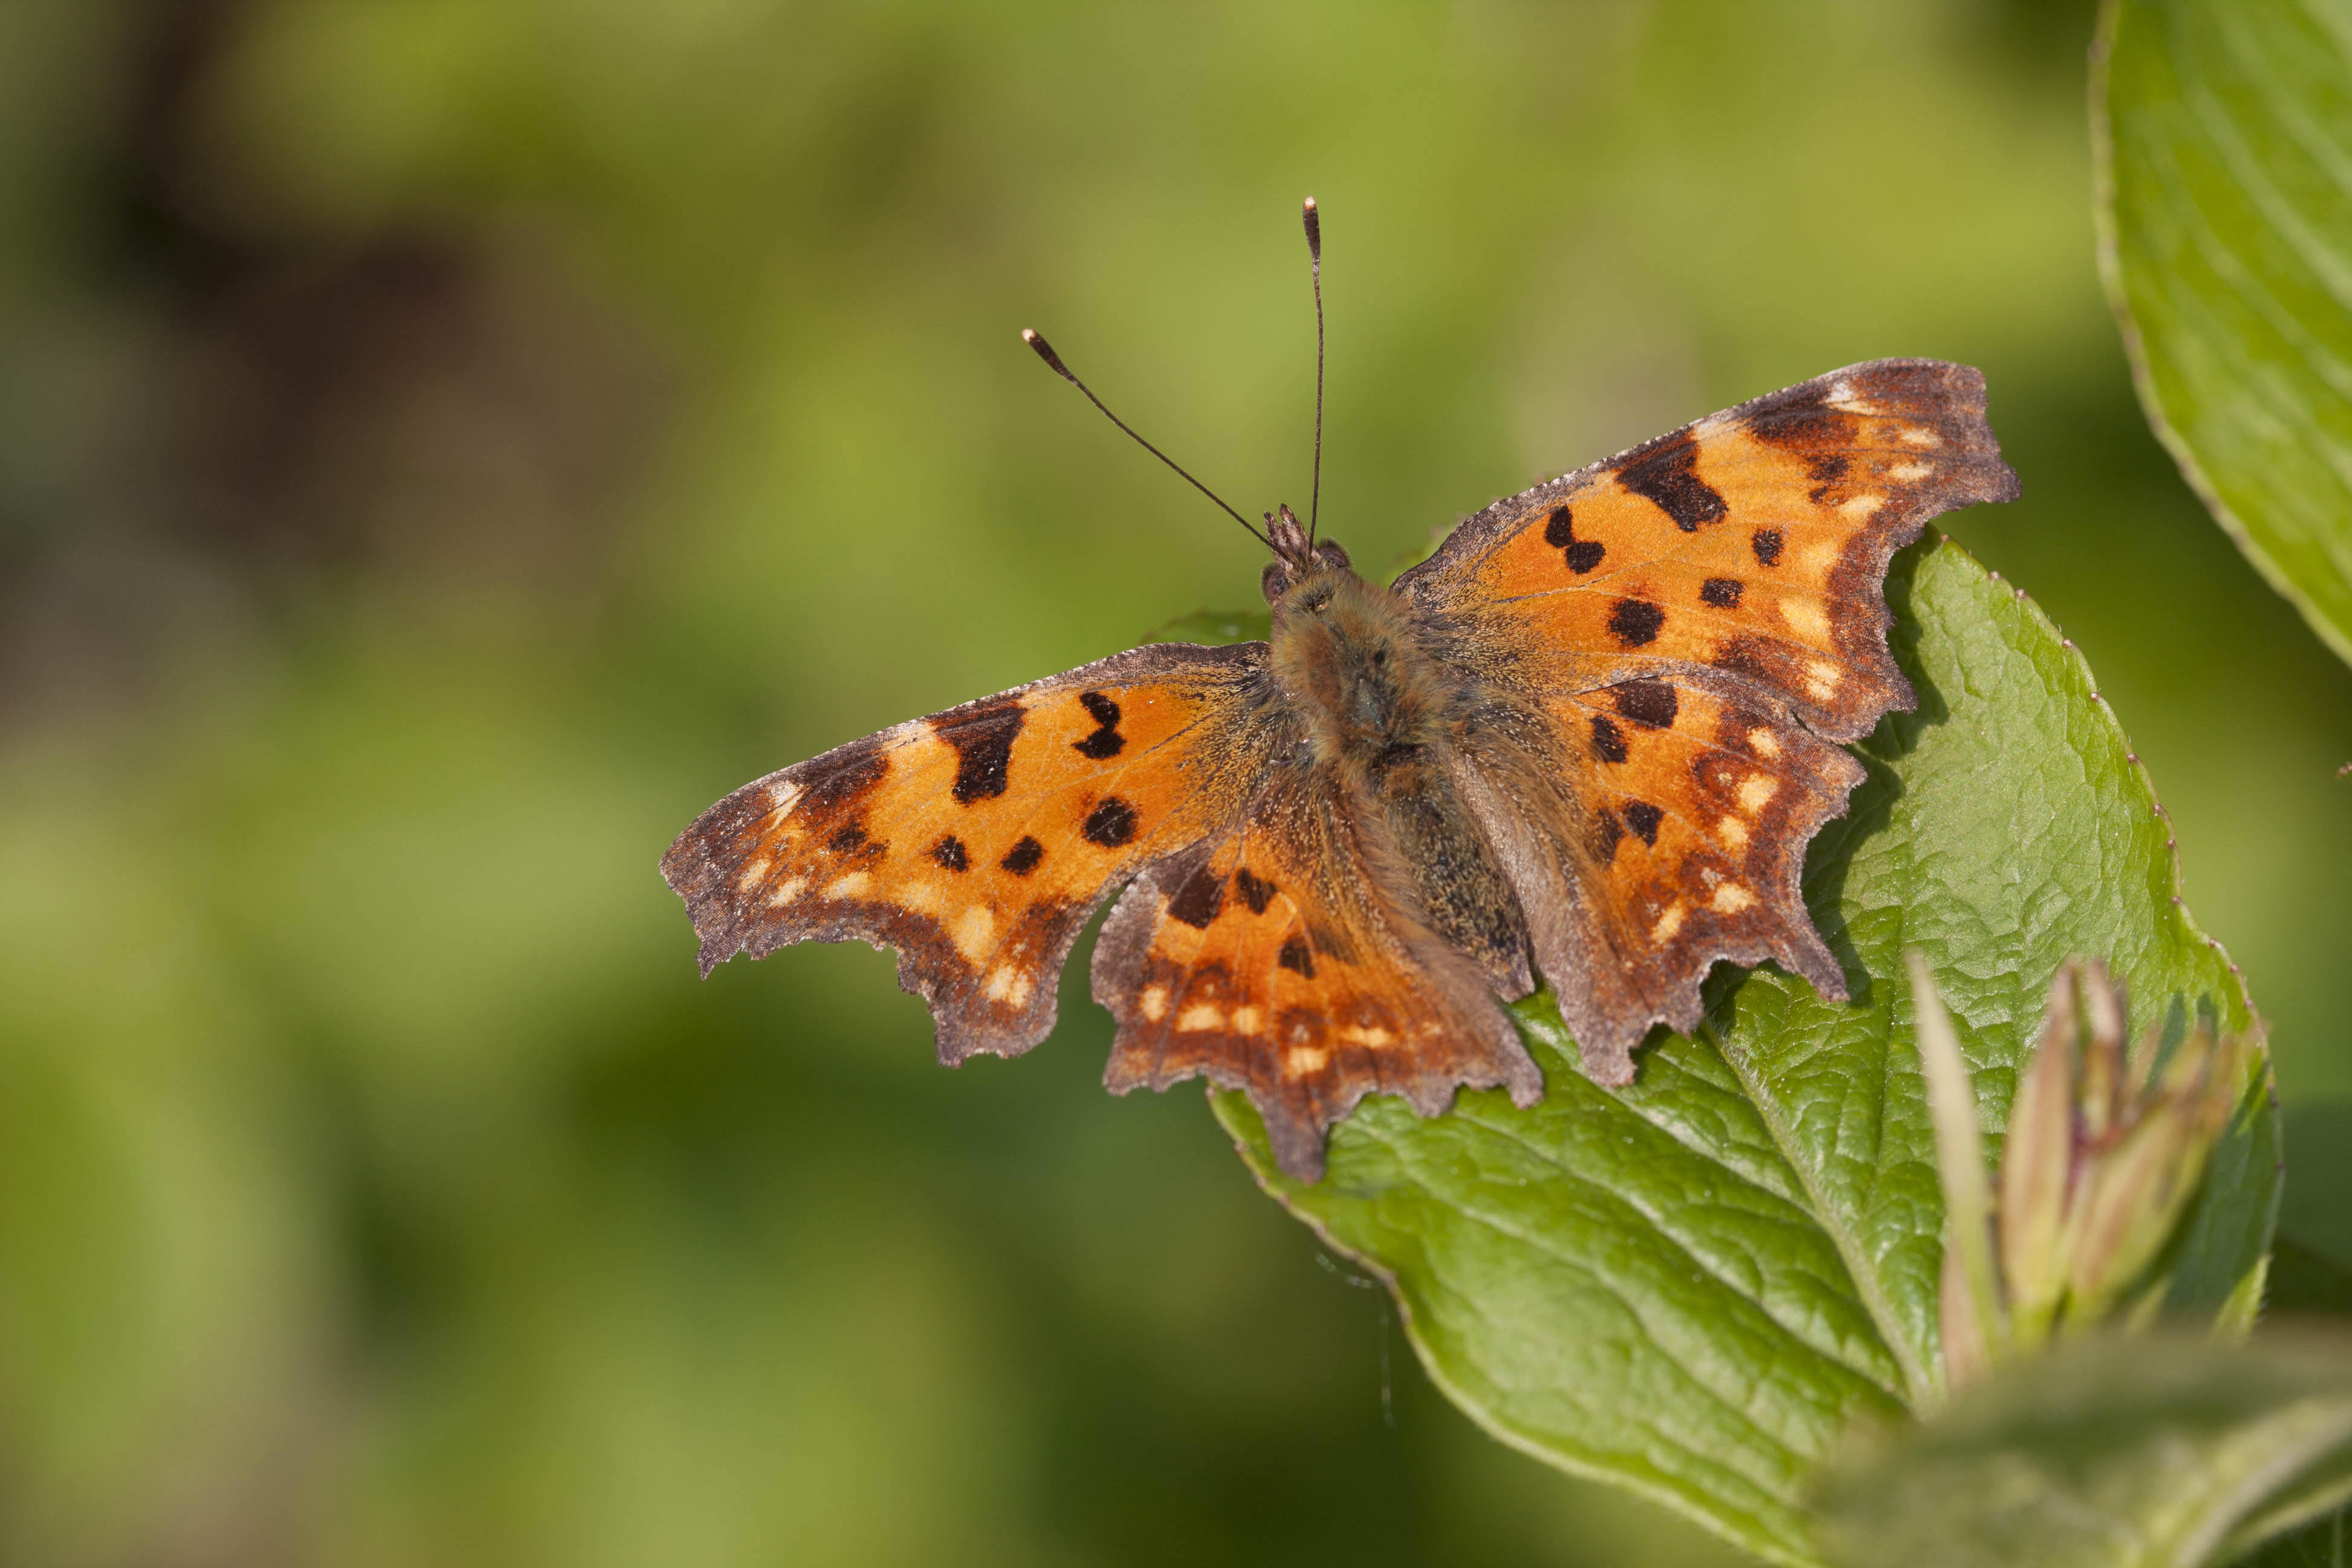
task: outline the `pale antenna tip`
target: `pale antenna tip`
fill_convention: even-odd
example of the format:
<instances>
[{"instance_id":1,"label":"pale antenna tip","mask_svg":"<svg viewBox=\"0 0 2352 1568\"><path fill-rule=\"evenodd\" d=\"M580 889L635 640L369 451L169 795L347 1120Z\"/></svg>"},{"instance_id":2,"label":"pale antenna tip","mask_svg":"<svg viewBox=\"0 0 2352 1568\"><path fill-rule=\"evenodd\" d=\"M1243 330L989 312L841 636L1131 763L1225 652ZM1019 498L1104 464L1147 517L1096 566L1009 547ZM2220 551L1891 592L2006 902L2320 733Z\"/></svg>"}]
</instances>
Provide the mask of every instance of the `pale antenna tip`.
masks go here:
<instances>
[{"instance_id":1,"label":"pale antenna tip","mask_svg":"<svg viewBox=\"0 0 2352 1568\"><path fill-rule=\"evenodd\" d=\"M1043 336L1032 329L1024 328L1021 333L1022 339L1046 364L1059 374L1076 384L1076 378Z\"/></svg>"}]
</instances>

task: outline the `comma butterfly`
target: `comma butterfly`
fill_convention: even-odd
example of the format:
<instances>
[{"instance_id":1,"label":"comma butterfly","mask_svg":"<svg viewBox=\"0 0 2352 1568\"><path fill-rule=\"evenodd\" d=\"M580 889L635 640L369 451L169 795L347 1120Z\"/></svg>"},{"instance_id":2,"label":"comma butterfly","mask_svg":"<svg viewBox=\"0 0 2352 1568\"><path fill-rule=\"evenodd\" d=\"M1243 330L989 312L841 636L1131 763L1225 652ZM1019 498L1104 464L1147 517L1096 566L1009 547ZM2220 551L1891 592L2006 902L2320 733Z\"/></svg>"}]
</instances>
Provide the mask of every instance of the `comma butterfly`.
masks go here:
<instances>
[{"instance_id":1,"label":"comma butterfly","mask_svg":"<svg viewBox=\"0 0 2352 1568\"><path fill-rule=\"evenodd\" d=\"M1523 1106L1540 1098L1543 1080L1499 1004L1549 982L1594 1082L1630 1083L1635 1047L1654 1024L1691 1028L1712 963L1775 961L1838 1002L1847 984L1801 900L1804 847L1864 774L1843 747L1915 697L1888 651L1883 582L1891 556L1943 510L2019 494L1985 420L1982 374L1943 362L1888 358L1845 368L1738 406L1485 508L1386 588L1356 574L1345 552L1283 509L1267 516L1269 640L1235 646L1150 645L877 733L742 786L689 826L661 862L699 933L701 969L814 938L897 948L901 985L929 1003L942 1061L1025 1052L1053 1027L1059 971L1089 913L1122 887L1092 956L1092 990L1118 1025L1106 1081L1114 1093L1202 1076L1250 1094L1286 1173L1319 1179L1326 1131L1368 1093L1401 1094L1423 1116L1444 1112L1458 1086L1503 1087ZM1307 215L1321 333L1318 216Z\"/></svg>"}]
</instances>

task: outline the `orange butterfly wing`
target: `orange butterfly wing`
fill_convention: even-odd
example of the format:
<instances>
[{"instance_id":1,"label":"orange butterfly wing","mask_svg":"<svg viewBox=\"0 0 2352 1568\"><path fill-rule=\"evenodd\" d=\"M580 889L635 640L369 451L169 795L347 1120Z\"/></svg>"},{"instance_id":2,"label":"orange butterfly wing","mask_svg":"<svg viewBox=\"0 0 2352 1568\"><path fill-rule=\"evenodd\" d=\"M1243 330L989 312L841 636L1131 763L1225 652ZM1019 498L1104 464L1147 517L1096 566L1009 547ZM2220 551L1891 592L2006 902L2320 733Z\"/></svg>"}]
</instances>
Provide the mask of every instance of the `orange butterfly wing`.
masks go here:
<instances>
[{"instance_id":1,"label":"orange butterfly wing","mask_svg":"<svg viewBox=\"0 0 2352 1568\"><path fill-rule=\"evenodd\" d=\"M1514 867L1538 967L1551 982L1593 1078L1628 1082L1632 1050L1654 1021L1685 1030L1698 1020L1700 981L1714 962L1778 960L1834 1000L1845 996L1843 973L1812 927L1799 889L1805 845L1864 775L1859 763L1830 742L1856 739L1914 696L1887 649L1883 580L1891 556L1937 513L1967 503L2014 500L2019 489L1985 421L1982 374L1941 362L1887 360L1851 367L1743 405L1485 510L1394 586L1422 612L1451 626L1491 683L1518 695L1538 719L1478 755L1490 771L1523 787L1489 789L1481 819Z\"/></svg>"},{"instance_id":2,"label":"orange butterfly wing","mask_svg":"<svg viewBox=\"0 0 2352 1568\"><path fill-rule=\"evenodd\" d=\"M1144 865L1192 844L1230 821L1255 791L1267 755L1264 644L1230 647L1150 645L1034 684L896 727L745 785L704 813L665 854L661 870L686 903L700 941L704 973L740 952L758 957L795 942L860 940L899 951L901 986L926 998L938 1022L940 1058L952 1064L977 1051L1018 1055L1052 1029L1059 970L1091 910Z\"/></svg>"},{"instance_id":3,"label":"orange butterfly wing","mask_svg":"<svg viewBox=\"0 0 2352 1568\"><path fill-rule=\"evenodd\" d=\"M1381 854L1336 781L1310 763L1277 761L1242 820L1141 877L1112 910L1093 955L1094 994L1119 1022L1106 1083L1118 1094L1142 1085L1158 1090L1197 1075L1248 1092L1262 1114L1279 1163L1297 1179L1321 1177L1325 1131L1369 1092L1401 1094L1425 1116L1443 1112L1458 1085L1507 1088L1523 1106L1541 1097L1542 1079L1481 973L1369 873Z\"/></svg>"}]
</instances>

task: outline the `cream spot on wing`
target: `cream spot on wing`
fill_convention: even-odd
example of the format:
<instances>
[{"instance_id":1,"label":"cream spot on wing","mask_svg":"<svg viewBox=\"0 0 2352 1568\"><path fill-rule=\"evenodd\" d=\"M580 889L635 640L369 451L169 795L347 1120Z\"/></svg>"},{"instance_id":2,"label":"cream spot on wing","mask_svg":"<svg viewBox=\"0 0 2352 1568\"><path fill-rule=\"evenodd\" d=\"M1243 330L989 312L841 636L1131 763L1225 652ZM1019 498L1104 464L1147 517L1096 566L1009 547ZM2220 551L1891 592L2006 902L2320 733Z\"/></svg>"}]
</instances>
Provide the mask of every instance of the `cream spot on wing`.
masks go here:
<instances>
[{"instance_id":1,"label":"cream spot on wing","mask_svg":"<svg viewBox=\"0 0 2352 1568\"><path fill-rule=\"evenodd\" d=\"M1724 914L1737 914L1753 906L1757 901L1755 896L1745 888L1736 883L1727 882L1717 888L1710 905L1717 912Z\"/></svg>"},{"instance_id":2,"label":"cream spot on wing","mask_svg":"<svg viewBox=\"0 0 2352 1568\"><path fill-rule=\"evenodd\" d=\"M943 896L939 887L929 880L918 879L909 882L898 890L898 900L907 908L918 913L935 914L943 901Z\"/></svg>"},{"instance_id":3,"label":"cream spot on wing","mask_svg":"<svg viewBox=\"0 0 2352 1568\"><path fill-rule=\"evenodd\" d=\"M1934 470L1931 465L1926 463L1906 461L1894 465L1888 470L1889 477L1900 482L1911 482L1929 476Z\"/></svg>"},{"instance_id":4,"label":"cream spot on wing","mask_svg":"<svg viewBox=\"0 0 2352 1568\"><path fill-rule=\"evenodd\" d=\"M1232 1015L1229 1023L1231 1032L1241 1035L1254 1035L1258 1031L1262 1016L1256 1008L1250 1006L1242 1006L1235 1009Z\"/></svg>"},{"instance_id":5,"label":"cream spot on wing","mask_svg":"<svg viewBox=\"0 0 2352 1568\"><path fill-rule=\"evenodd\" d=\"M1678 900L1669 906L1654 924L1650 932L1651 941L1656 945L1662 945L1672 940L1684 924L1685 915L1682 904Z\"/></svg>"},{"instance_id":6,"label":"cream spot on wing","mask_svg":"<svg viewBox=\"0 0 2352 1568\"><path fill-rule=\"evenodd\" d=\"M1906 444L1927 449L1937 448L1942 445L1941 437L1933 430L1923 426L1906 426L1900 431L1899 438Z\"/></svg>"},{"instance_id":7,"label":"cream spot on wing","mask_svg":"<svg viewBox=\"0 0 2352 1568\"><path fill-rule=\"evenodd\" d=\"M1179 1031L1193 1032L1223 1029L1226 1021L1224 1015L1213 1005L1203 1004L1186 1008L1176 1019L1175 1026Z\"/></svg>"},{"instance_id":8,"label":"cream spot on wing","mask_svg":"<svg viewBox=\"0 0 2352 1568\"><path fill-rule=\"evenodd\" d=\"M1801 556L1801 563L1810 574L1825 576L1835 564L1839 552L1835 543L1822 542L1809 547Z\"/></svg>"},{"instance_id":9,"label":"cream spot on wing","mask_svg":"<svg viewBox=\"0 0 2352 1568\"><path fill-rule=\"evenodd\" d=\"M1737 817L1727 816L1719 819L1717 825L1717 837L1727 846L1735 849L1744 847L1749 839L1747 826Z\"/></svg>"},{"instance_id":10,"label":"cream spot on wing","mask_svg":"<svg viewBox=\"0 0 2352 1568\"><path fill-rule=\"evenodd\" d=\"M1822 661L1814 661L1807 667L1807 691L1817 700L1828 700L1833 696L1841 677L1841 672L1834 665Z\"/></svg>"},{"instance_id":11,"label":"cream spot on wing","mask_svg":"<svg viewBox=\"0 0 2352 1568\"><path fill-rule=\"evenodd\" d=\"M1841 517L1857 522L1866 520L1885 504L1885 498L1877 494L1863 493L1855 496L1843 502L1836 509Z\"/></svg>"},{"instance_id":12,"label":"cream spot on wing","mask_svg":"<svg viewBox=\"0 0 2352 1568\"><path fill-rule=\"evenodd\" d=\"M767 901L770 907L779 907L787 903L798 896L807 885L806 878L793 878L781 884L771 892Z\"/></svg>"},{"instance_id":13,"label":"cream spot on wing","mask_svg":"<svg viewBox=\"0 0 2352 1568\"><path fill-rule=\"evenodd\" d=\"M1387 1029L1377 1026L1350 1026L1339 1031L1339 1037L1345 1042L1376 1049L1384 1047L1395 1042L1395 1037Z\"/></svg>"},{"instance_id":14,"label":"cream spot on wing","mask_svg":"<svg viewBox=\"0 0 2352 1568\"><path fill-rule=\"evenodd\" d=\"M984 905L974 905L958 918L950 933L951 938L959 951L969 962L975 963L988 952L995 923L994 912Z\"/></svg>"},{"instance_id":15,"label":"cream spot on wing","mask_svg":"<svg viewBox=\"0 0 2352 1568\"><path fill-rule=\"evenodd\" d=\"M1737 799L1742 810L1753 815L1769 803L1779 788L1779 782L1764 774L1748 775L1739 785L1737 792Z\"/></svg>"},{"instance_id":16,"label":"cream spot on wing","mask_svg":"<svg viewBox=\"0 0 2352 1568\"><path fill-rule=\"evenodd\" d=\"M990 998L1017 1009L1024 1005L1032 992L1032 980L1012 963L1001 964L992 971L986 983L985 993Z\"/></svg>"},{"instance_id":17,"label":"cream spot on wing","mask_svg":"<svg viewBox=\"0 0 2352 1568\"><path fill-rule=\"evenodd\" d=\"M1779 610L1783 622L1801 636L1817 642L1828 641L1830 622L1819 602L1800 598L1784 598L1780 602Z\"/></svg>"},{"instance_id":18,"label":"cream spot on wing","mask_svg":"<svg viewBox=\"0 0 2352 1568\"><path fill-rule=\"evenodd\" d=\"M823 889L823 896L830 900L845 900L857 898L865 892L871 881L871 876L864 871L855 871L836 879Z\"/></svg>"},{"instance_id":19,"label":"cream spot on wing","mask_svg":"<svg viewBox=\"0 0 2352 1568\"><path fill-rule=\"evenodd\" d=\"M765 877L772 866L772 860L763 855L750 862L736 881L740 891L748 892Z\"/></svg>"},{"instance_id":20,"label":"cream spot on wing","mask_svg":"<svg viewBox=\"0 0 2352 1568\"><path fill-rule=\"evenodd\" d=\"M1284 1058L1285 1076L1292 1078L1303 1077L1321 1070L1328 1060L1328 1049L1316 1047L1295 1047L1286 1052Z\"/></svg>"},{"instance_id":21,"label":"cream spot on wing","mask_svg":"<svg viewBox=\"0 0 2352 1568\"><path fill-rule=\"evenodd\" d=\"M1769 729L1759 728L1748 731L1746 737L1750 747L1760 756L1769 759L1776 758L1780 754L1781 746L1776 735Z\"/></svg>"},{"instance_id":22,"label":"cream spot on wing","mask_svg":"<svg viewBox=\"0 0 2352 1568\"><path fill-rule=\"evenodd\" d=\"M804 792L803 786L793 781L783 780L772 786L770 793L771 805L770 813L772 817L781 818L789 815Z\"/></svg>"},{"instance_id":23,"label":"cream spot on wing","mask_svg":"<svg viewBox=\"0 0 2352 1568\"><path fill-rule=\"evenodd\" d=\"M1153 985L1142 992L1139 999L1139 1009L1149 1022L1157 1023L1165 1016L1168 1003L1168 992L1164 986Z\"/></svg>"}]
</instances>

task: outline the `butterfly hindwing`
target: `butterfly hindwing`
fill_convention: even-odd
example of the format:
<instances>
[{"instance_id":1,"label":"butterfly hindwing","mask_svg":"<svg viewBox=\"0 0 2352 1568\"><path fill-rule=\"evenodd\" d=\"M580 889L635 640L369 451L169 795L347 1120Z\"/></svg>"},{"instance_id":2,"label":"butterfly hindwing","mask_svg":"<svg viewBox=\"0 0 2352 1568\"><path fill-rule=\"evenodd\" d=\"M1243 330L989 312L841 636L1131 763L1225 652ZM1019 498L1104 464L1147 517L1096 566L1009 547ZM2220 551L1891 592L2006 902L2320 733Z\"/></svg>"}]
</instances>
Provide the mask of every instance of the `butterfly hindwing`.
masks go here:
<instances>
[{"instance_id":1,"label":"butterfly hindwing","mask_svg":"<svg viewBox=\"0 0 2352 1568\"><path fill-rule=\"evenodd\" d=\"M1248 1092L1262 1114L1280 1164L1299 1180L1320 1179L1325 1131L1368 1093L1400 1094L1425 1116L1443 1112L1458 1085L1508 1088L1521 1105L1540 1096L1541 1078L1475 964L1439 938L1367 870L1381 858L1345 793L1311 765L1282 762L1269 769L1260 793L1231 826L1155 867L1123 896L1106 923L1092 963L1095 994L1119 1024L1106 1082L1117 1093L1142 1086L1159 1089L1197 1075Z\"/></svg>"},{"instance_id":2,"label":"butterfly hindwing","mask_svg":"<svg viewBox=\"0 0 2352 1568\"><path fill-rule=\"evenodd\" d=\"M1537 957L1596 1079L1629 1081L1632 1049L1655 1021L1687 1029L1698 1019L1700 983L1712 962L1775 960L1841 1000L1844 979L1806 913L1798 887L1806 844L1864 774L1833 742L1855 739L1914 696L1888 651L1883 583L1889 559L1937 513L1966 503L2014 499L2018 488L1984 420L1981 374L1940 362L1884 361L1847 368L1716 416L1477 513L1395 586L1410 604L1451 628L1464 657L1522 721L1465 754L1490 783L1470 792L1486 832L1506 847Z\"/></svg>"},{"instance_id":3,"label":"butterfly hindwing","mask_svg":"<svg viewBox=\"0 0 2352 1568\"><path fill-rule=\"evenodd\" d=\"M976 1051L1016 1055L1051 1030L1060 967L1086 919L1110 889L1232 818L1253 792L1264 760L1265 645L1225 647L1156 644L884 731L745 785L703 814L664 856L662 872L685 900L699 937L704 973L740 952L757 957L800 940L860 940L899 951L901 985L925 997L937 1019L941 1058L953 1063Z\"/></svg>"}]
</instances>

